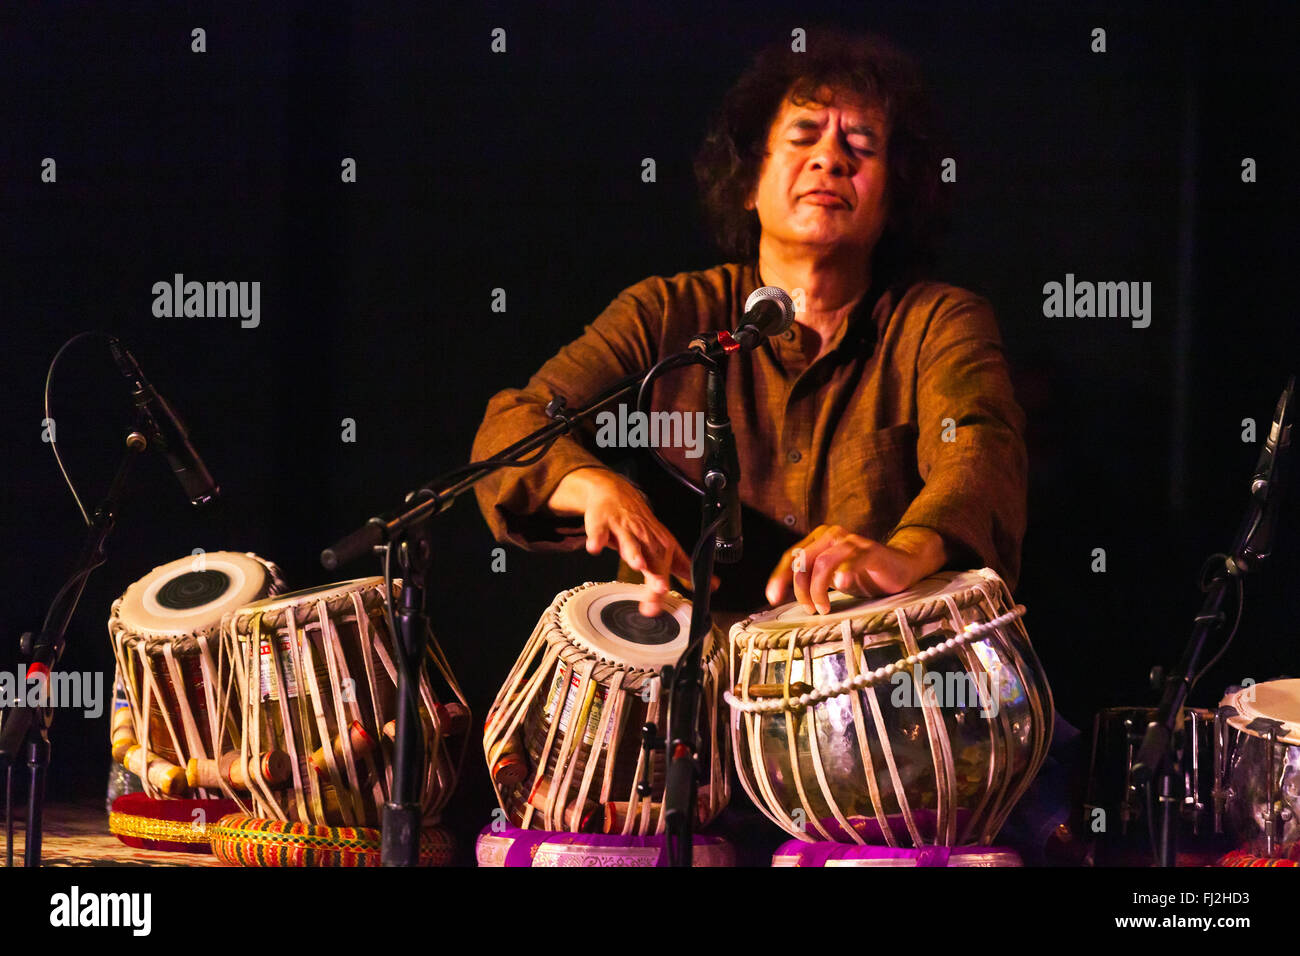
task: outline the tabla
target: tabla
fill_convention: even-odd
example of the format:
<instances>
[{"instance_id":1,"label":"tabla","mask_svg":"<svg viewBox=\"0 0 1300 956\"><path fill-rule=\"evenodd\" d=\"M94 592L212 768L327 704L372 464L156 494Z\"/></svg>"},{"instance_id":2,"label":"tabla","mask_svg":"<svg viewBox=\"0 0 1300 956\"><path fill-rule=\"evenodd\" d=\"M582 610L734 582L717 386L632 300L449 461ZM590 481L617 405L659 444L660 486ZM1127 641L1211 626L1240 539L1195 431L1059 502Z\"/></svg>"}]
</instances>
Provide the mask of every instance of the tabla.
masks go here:
<instances>
[{"instance_id":1,"label":"tabla","mask_svg":"<svg viewBox=\"0 0 1300 956\"><path fill-rule=\"evenodd\" d=\"M766 816L800 839L903 846L991 844L1010 810L1033 780L1047 752L1054 715L1050 688L1005 584L991 569L937 575L900 594L869 602L832 591L829 615L810 615L795 603L742 620L730 631L734 692L728 691L734 752L742 786Z\"/></svg>"},{"instance_id":2,"label":"tabla","mask_svg":"<svg viewBox=\"0 0 1300 956\"><path fill-rule=\"evenodd\" d=\"M645 835L664 832L662 802L665 777L662 752L645 755L640 728L649 721L664 729L659 669L677 662L688 645L691 604L673 591L666 595L662 614L649 619L637 610L644 586L620 582L586 584L559 594L539 622L493 704L485 727L484 747L497 798L511 825L524 829ZM725 646L717 630L709 631L703 652L703 693L699 723L701 782L697 795L697 827L713 819L728 801L728 747L725 733L719 734L719 690L725 675ZM636 785L641 779L650 783L650 796L639 796Z\"/></svg>"},{"instance_id":3,"label":"tabla","mask_svg":"<svg viewBox=\"0 0 1300 956\"><path fill-rule=\"evenodd\" d=\"M243 735L233 768L249 790L236 798L252 801L252 816L272 820L341 827L377 826L391 790L398 670L381 577L370 577L304 590L245 605L229 617L224 630L243 691ZM469 707L436 642L430 634L428 659L456 699L443 705L433 691L428 666L421 666L418 691L424 750L421 805L425 822L432 825L452 792L462 763Z\"/></svg>"},{"instance_id":4,"label":"tabla","mask_svg":"<svg viewBox=\"0 0 1300 956\"><path fill-rule=\"evenodd\" d=\"M112 604L108 627L128 706L113 711L111 735L114 759L139 775L149 797L184 797L194 788L203 798L223 795L216 781L190 783L186 768L191 760L212 760L239 744L238 710L230 714L229 699L235 689L230 662L224 655L220 636L222 617L247 603L285 590L278 566L254 554L221 551L197 554L162 565L132 585Z\"/></svg>"},{"instance_id":5,"label":"tabla","mask_svg":"<svg viewBox=\"0 0 1300 956\"><path fill-rule=\"evenodd\" d=\"M1219 711L1220 726L1218 767L1224 787L1223 798L1228 830L1249 853L1261 858L1293 857L1300 834L1300 703L1300 679L1282 679L1242 687L1222 698Z\"/></svg>"}]
</instances>

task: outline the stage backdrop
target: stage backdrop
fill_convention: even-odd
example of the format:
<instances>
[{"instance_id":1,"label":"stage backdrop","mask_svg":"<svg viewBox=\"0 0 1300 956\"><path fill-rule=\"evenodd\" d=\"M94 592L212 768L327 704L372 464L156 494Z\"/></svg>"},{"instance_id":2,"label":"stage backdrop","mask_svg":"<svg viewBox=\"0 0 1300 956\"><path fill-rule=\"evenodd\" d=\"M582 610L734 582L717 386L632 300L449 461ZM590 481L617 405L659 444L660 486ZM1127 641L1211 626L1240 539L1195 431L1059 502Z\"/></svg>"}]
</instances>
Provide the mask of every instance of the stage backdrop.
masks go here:
<instances>
[{"instance_id":1,"label":"stage backdrop","mask_svg":"<svg viewBox=\"0 0 1300 956\"><path fill-rule=\"evenodd\" d=\"M1195 575L1205 555L1230 545L1274 403L1299 354L1293 305L1295 181L1294 18L1287 5L973 4L682 4L623 2L602 13L506 2L455 9L423 4L194 4L4 6L2 271L6 560L0 615L0 667L10 668L18 634L37 626L80 541L80 518L52 458L41 398L49 359L70 334L88 329L116 330L188 424L225 497L210 511L191 510L160 460L141 461L104 565L90 581L69 636L65 667L112 681L105 625L111 600L153 567L198 549L252 550L278 561L295 587L375 572L373 563L325 573L318 551L434 474L464 462L488 397L524 379L632 282L718 263L698 210L690 165L711 111L758 47L818 24L884 31L921 60L954 141L956 219L938 275L993 302L1029 421L1030 520L1018 597L1066 718L1084 726L1101 705L1153 701L1144 679L1150 665L1175 659L1200 601ZM438 565L430 602L434 626L480 720L538 617L560 589L613 576L614 556L505 554L503 570L472 498L437 520ZM130 410L126 389L101 344L85 341L67 351L54 379L52 419L71 474L89 508L108 486ZM1252 583L1237 644L1198 688L1195 703L1213 705L1226 682L1298 673L1297 498L1293 490L1273 564ZM54 724L54 796L101 794L108 766L107 718L63 710ZM1106 318L1050 315L1048 283L1136 282L1146 313ZM225 316L175 315L156 283L243 282L244 312ZM485 823L494 801L477 750L449 817L465 831Z\"/></svg>"}]
</instances>

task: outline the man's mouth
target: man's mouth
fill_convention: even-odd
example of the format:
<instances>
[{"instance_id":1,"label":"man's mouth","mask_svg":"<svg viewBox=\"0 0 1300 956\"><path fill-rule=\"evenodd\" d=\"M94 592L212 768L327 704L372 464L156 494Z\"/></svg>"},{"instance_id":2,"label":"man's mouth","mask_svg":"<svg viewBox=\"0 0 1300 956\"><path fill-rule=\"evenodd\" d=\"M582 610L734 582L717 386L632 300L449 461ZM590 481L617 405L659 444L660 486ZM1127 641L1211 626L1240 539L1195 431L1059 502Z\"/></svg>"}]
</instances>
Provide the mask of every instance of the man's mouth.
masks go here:
<instances>
[{"instance_id":1,"label":"man's mouth","mask_svg":"<svg viewBox=\"0 0 1300 956\"><path fill-rule=\"evenodd\" d=\"M816 205L849 207L848 201L838 194L827 190L813 190L804 194L800 198Z\"/></svg>"}]
</instances>

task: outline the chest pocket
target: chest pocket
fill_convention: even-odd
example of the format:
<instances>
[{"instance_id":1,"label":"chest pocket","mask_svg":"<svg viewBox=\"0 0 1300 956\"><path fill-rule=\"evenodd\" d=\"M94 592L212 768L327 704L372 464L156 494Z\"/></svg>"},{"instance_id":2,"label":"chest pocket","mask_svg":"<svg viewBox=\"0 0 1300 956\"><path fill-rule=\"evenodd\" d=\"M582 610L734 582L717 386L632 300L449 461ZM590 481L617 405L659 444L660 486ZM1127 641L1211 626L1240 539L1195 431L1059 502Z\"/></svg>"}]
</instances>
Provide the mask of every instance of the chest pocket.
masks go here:
<instances>
[{"instance_id":1,"label":"chest pocket","mask_svg":"<svg viewBox=\"0 0 1300 956\"><path fill-rule=\"evenodd\" d=\"M854 433L840 432L833 439L826 482L825 523L838 524L853 532L880 539L892 530L923 485L918 470L916 444L919 429L911 422L875 431Z\"/></svg>"}]
</instances>

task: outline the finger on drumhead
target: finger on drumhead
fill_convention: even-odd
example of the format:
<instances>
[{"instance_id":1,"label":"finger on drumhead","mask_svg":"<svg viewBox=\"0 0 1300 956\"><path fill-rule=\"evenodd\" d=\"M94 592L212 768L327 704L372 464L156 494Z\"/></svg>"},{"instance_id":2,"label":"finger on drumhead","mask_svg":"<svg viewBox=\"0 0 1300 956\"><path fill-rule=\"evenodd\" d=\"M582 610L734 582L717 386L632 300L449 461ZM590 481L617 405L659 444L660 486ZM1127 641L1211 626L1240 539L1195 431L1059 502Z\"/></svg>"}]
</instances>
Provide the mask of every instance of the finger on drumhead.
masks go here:
<instances>
[{"instance_id":1,"label":"finger on drumhead","mask_svg":"<svg viewBox=\"0 0 1300 956\"><path fill-rule=\"evenodd\" d=\"M844 541L822 553L813 563L808 585L809 593L816 610L823 614L829 613L830 607L829 593L835 573L842 570L851 571L849 564L857 549L850 541Z\"/></svg>"},{"instance_id":2,"label":"finger on drumhead","mask_svg":"<svg viewBox=\"0 0 1300 956\"><path fill-rule=\"evenodd\" d=\"M651 574L645 574L645 585L639 605L639 612L646 617L654 617L663 611L663 597L668 589L668 582L664 578Z\"/></svg>"}]
</instances>

